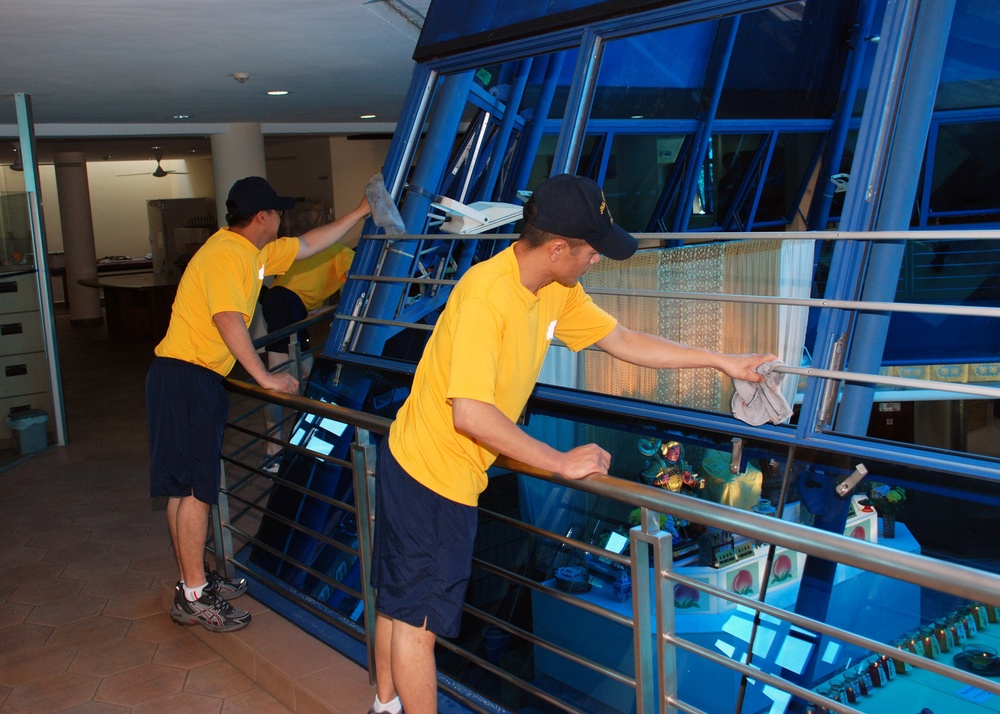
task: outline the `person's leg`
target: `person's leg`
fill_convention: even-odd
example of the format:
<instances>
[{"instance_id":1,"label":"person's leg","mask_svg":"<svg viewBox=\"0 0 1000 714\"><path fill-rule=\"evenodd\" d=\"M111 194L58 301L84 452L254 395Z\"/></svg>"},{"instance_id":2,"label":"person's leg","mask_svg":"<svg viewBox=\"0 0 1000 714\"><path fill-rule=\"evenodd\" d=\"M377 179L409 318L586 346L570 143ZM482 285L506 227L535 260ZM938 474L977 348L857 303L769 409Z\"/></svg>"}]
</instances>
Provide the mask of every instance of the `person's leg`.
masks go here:
<instances>
[{"instance_id":1,"label":"person's leg","mask_svg":"<svg viewBox=\"0 0 1000 714\"><path fill-rule=\"evenodd\" d=\"M210 506L191 495L177 499L170 499L177 502L174 512L171 534L174 539L174 545L179 564L181 579L189 589L196 589L203 586L207 583L204 567L205 544ZM168 505L168 516L171 509Z\"/></svg>"},{"instance_id":2,"label":"person's leg","mask_svg":"<svg viewBox=\"0 0 1000 714\"><path fill-rule=\"evenodd\" d=\"M391 656L392 682L401 700L404 711L408 714L437 714L437 689L436 666L434 654L435 634L424 627L416 627L397 620L392 623L391 640Z\"/></svg>"},{"instance_id":3,"label":"person's leg","mask_svg":"<svg viewBox=\"0 0 1000 714\"><path fill-rule=\"evenodd\" d=\"M387 616L377 613L375 631L375 658L377 681L377 694L380 701L389 702L397 696L393 683L391 669L391 647L393 624L393 620Z\"/></svg>"}]
</instances>

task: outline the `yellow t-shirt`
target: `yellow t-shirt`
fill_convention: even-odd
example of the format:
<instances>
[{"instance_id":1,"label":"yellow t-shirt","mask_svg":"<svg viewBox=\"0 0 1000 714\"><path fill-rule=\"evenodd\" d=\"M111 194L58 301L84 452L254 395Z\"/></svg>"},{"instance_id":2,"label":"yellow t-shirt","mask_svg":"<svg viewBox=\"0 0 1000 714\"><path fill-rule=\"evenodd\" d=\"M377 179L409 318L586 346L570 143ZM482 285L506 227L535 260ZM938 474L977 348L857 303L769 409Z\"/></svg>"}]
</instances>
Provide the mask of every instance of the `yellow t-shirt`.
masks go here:
<instances>
[{"instance_id":1,"label":"yellow t-shirt","mask_svg":"<svg viewBox=\"0 0 1000 714\"><path fill-rule=\"evenodd\" d=\"M302 301L307 311L311 311L321 306L326 299L338 291L346 281L350 267L354 257L354 251L340 244L334 244L309 258L296 262L282 275L275 279L272 286L281 286L296 293Z\"/></svg>"},{"instance_id":2,"label":"yellow t-shirt","mask_svg":"<svg viewBox=\"0 0 1000 714\"><path fill-rule=\"evenodd\" d=\"M489 260L472 267L457 284L427 344L416 371L411 392L400 409L390 431L389 444L395 458L413 478L436 493L458 503L475 506L487 483L486 471L498 455L454 430L451 399L468 398L492 404L514 422L518 419L534 387L551 339L557 337L575 352L608 336L618 322L594 303L579 284L571 288L553 282L533 294L520 283L519 268L512 246Z\"/></svg>"},{"instance_id":3,"label":"yellow t-shirt","mask_svg":"<svg viewBox=\"0 0 1000 714\"><path fill-rule=\"evenodd\" d=\"M299 242L297 238L280 238L259 250L243 236L223 228L215 233L192 257L181 278L173 305L170 322L165 336L154 350L156 355L186 361L212 370L224 376L230 372L236 360L223 340L213 320L214 315L223 312L241 312L247 325L252 319L263 279L267 275L281 274L291 266L298 252Z\"/></svg>"}]
</instances>

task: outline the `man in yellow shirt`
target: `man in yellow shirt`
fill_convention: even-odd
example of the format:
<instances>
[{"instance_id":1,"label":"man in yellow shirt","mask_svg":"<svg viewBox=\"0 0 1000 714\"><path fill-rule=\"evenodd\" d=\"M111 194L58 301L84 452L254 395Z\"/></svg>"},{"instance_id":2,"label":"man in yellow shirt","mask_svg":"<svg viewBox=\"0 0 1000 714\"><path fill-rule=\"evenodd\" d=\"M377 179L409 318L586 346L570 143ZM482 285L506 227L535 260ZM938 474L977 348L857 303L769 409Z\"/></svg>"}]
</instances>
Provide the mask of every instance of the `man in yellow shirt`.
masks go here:
<instances>
[{"instance_id":1,"label":"man in yellow shirt","mask_svg":"<svg viewBox=\"0 0 1000 714\"><path fill-rule=\"evenodd\" d=\"M524 227L518 241L494 257L471 268L456 285L417 365L412 388L380 448L377 462L375 535L372 581L377 590L376 659L378 686L373 712L436 713L437 695L434 650L435 635L457 636L471 564L478 497L487 485L486 471L500 453L570 479L609 472L610 453L593 443L562 452L530 436L515 424L536 382L549 343L556 337L574 352L594 344L622 361L658 369L713 367L733 378L760 381L753 369L774 355L728 355L691 347L628 329L594 304L577 280L604 255L620 261L631 256L637 248L635 239L613 222L601 188L591 180L563 174L540 183L524 208Z\"/></svg>"},{"instance_id":2,"label":"man in yellow shirt","mask_svg":"<svg viewBox=\"0 0 1000 714\"><path fill-rule=\"evenodd\" d=\"M222 438L230 403L222 381L238 361L262 387L294 394L299 384L289 373L269 374L254 347L248 331L264 276L285 273L296 260L306 259L340 240L353 225L370 213L367 198L340 220L306 232L299 238L277 236L282 213L294 207L294 199L278 195L264 178L250 176L234 183L226 201L228 227L219 230L193 255L179 283L167 332L154 351L156 356L147 376L146 388L151 454L151 496L167 497L167 519L180 573L170 617L182 625L199 624L210 630L224 632L244 627L250 620L249 613L234 608L226 601L246 591L246 580L228 580L207 569L203 558L209 511L219 496Z\"/></svg>"}]
</instances>

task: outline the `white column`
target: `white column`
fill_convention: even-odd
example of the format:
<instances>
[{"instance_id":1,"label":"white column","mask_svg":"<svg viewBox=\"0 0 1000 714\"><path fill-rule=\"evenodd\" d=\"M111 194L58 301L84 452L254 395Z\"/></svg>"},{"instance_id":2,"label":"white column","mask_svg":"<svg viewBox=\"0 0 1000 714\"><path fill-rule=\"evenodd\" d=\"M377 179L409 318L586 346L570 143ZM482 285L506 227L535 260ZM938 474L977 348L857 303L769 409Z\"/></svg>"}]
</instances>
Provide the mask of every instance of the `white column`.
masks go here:
<instances>
[{"instance_id":1,"label":"white column","mask_svg":"<svg viewBox=\"0 0 1000 714\"><path fill-rule=\"evenodd\" d=\"M70 307L70 324L79 325L99 324L103 321L99 289L79 285L78 280L86 278L93 279L97 277L97 263L86 160L84 152L63 152L55 155L55 174L64 246L67 290Z\"/></svg>"},{"instance_id":2,"label":"white column","mask_svg":"<svg viewBox=\"0 0 1000 714\"><path fill-rule=\"evenodd\" d=\"M248 176L257 176L266 177L266 168L263 135L259 123L229 124L226 134L213 134L210 138L211 144L218 223L220 227L226 225L226 212L225 201L231 187L235 181Z\"/></svg>"}]
</instances>

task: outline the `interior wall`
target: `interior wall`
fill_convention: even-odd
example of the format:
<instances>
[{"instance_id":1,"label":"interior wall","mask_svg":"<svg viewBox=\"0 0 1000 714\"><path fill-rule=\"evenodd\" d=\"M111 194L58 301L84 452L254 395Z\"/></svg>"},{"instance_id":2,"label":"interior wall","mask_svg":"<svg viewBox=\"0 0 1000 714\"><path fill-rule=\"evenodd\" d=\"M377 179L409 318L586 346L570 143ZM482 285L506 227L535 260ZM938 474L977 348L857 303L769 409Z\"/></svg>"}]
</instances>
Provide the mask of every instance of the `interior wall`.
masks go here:
<instances>
[{"instance_id":1,"label":"interior wall","mask_svg":"<svg viewBox=\"0 0 1000 714\"><path fill-rule=\"evenodd\" d=\"M364 138L350 139L343 136L329 137L331 163L335 168L333 176L334 210L336 216L340 216L354 208L361 200L366 185L375 174L381 172L390 144L390 139L376 138ZM347 246L356 246L361 234L361 225L348 233L344 241Z\"/></svg>"},{"instance_id":2,"label":"interior wall","mask_svg":"<svg viewBox=\"0 0 1000 714\"><path fill-rule=\"evenodd\" d=\"M215 200L211 157L200 157L184 160L162 160L164 170L177 172L161 178L152 176L154 161L89 162L87 167L94 225L96 257L123 256L142 258L150 253L147 201L159 199L206 197ZM268 179L281 194L330 203L336 216L342 215L358 204L370 178L380 171L391 142L387 138L307 137L269 145L267 153ZM61 253L64 247L54 167L45 165L38 167L48 248L50 253ZM3 167L3 192L24 191L23 175ZM356 245L361 231L358 226L345 239L348 245Z\"/></svg>"},{"instance_id":3,"label":"interior wall","mask_svg":"<svg viewBox=\"0 0 1000 714\"><path fill-rule=\"evenodd\" d=\"M109 256L126 256L138 260L150 253L147 201L160 199L203 197L214 198L211 160L207 158L184 160L164 160L160 163L165 170L177 172L164 177L154 177L151 172L156 165L151 161L88 162L87 168L97 259ZM54 167L42 165L39 169L47 243L50 253L62 252L64 247Z\"/></svg>"}]
</instances>

